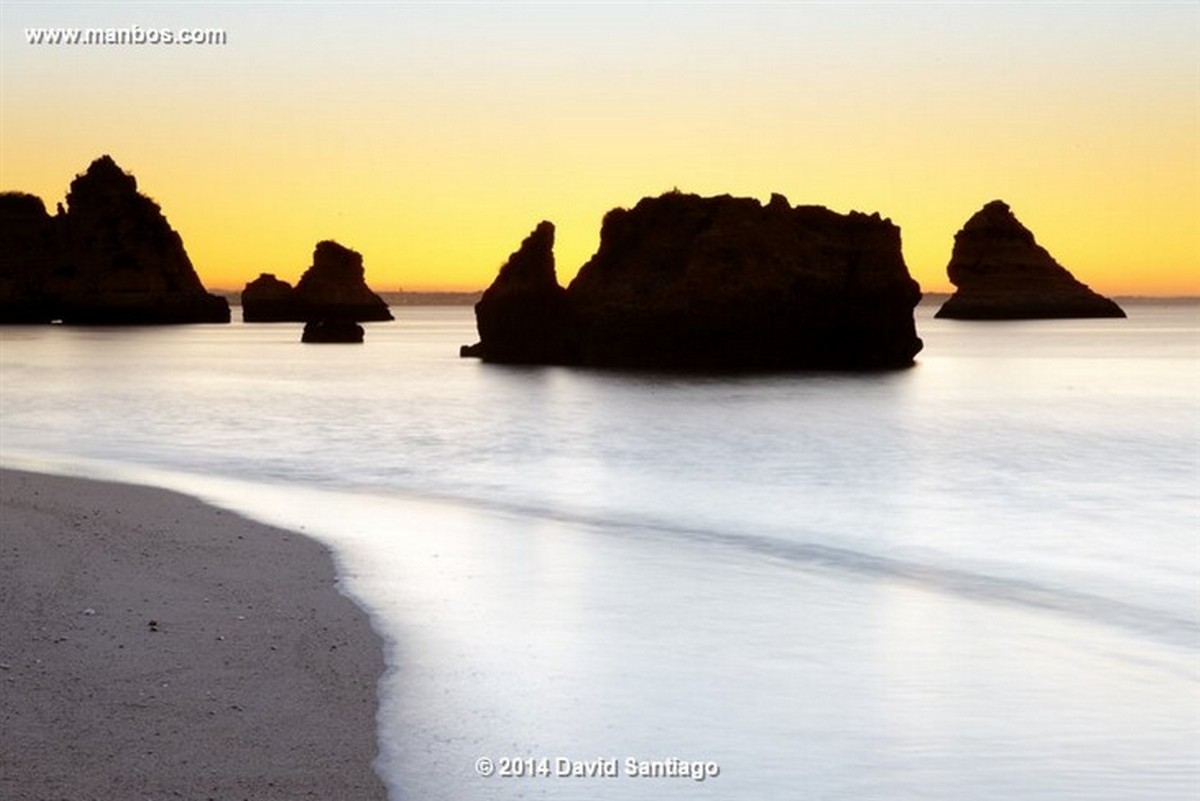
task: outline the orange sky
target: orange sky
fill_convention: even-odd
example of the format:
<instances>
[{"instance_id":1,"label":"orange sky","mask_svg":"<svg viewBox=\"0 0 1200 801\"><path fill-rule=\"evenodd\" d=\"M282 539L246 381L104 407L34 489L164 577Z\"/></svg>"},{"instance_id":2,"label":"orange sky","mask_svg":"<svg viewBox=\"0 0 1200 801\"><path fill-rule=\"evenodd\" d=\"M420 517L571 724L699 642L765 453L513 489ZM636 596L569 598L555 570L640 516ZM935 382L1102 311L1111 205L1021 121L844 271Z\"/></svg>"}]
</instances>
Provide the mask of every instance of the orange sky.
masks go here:
<instances>
[{"instance_id":1,"label":"orange sky","mask_svg":"<svg viewBox=\"0 0 1200 801\"><path fill-rule=\"evenodd\" d=\"M594 250L603 212L670 189L766 197L773 191L840 211L878 211L901 226L907 264L927 292L943 290L953 234L974 211L991 199L1003 198L1050 252L1082 281L1107 294L1200 294L1200 6L1193 4L628 4L323 4L53 5L5 1L0 10L0 188L37 192L53 208L75 173L108 152L160 203L208 287L238 288L264 270L293 282L308 265L315 242L329 237L364 253L368 282L377 289L481 289L539 219L556 222L560 279L565 283ZM24 29L35 26L131 26L147 28L223 27L230 41L219 47L81 47L28 45Z\"/></svg>"}]
</instances>

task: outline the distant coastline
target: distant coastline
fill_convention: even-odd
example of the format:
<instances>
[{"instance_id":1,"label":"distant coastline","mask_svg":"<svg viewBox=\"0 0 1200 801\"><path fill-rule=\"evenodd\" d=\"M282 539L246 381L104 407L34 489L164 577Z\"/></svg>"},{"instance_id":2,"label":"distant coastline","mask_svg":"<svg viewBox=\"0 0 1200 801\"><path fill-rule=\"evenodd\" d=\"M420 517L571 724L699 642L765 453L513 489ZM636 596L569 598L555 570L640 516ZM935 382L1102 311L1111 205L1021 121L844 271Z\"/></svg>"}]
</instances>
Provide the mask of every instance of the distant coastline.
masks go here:
<instances>
[{"instance_id":1,"label":"distant coastline","mask_svg":"<svg viewBox=\"0 0 1200 801\"><path fill-rule=\"evenodd\" d=\"M376 292L389 306L470 306L479 301L483 290L473 291L414 291ZM233 306L241 306L241 289L211 289L212 294L223 297Z\"/></svg>"},{"instance_id":2,"label":"distant coastline","mask_svg":"<svg viewBox=\"0 0 1200 801\"><path fill-rule=\"evenodd\" d=\"M482 290L475 291L416 291L376 292L391 306L472 306L481 298ZM1120 301L1148 302L1174 304L1187 304L1200 302L1200 295L1157 296L1151 295L1114 295L1113 298ZM951 296L951 292L924 292L920 305L942 304ZM240 289L214 289L210 293L226 298L232 306L240 306Z\"/></svg>"},{"instance_id":3,"label":"distant coastline","mask_svg":"<svg viewBox=\"0 0 1200 801\"><path fill-rule=\"evenodd\" d=\"M383 292L379 294L391 305L411 305L415 306L432 305L473 305L478 302L482 295L483 289L475 291L411 291Z\"/></svg>"}]
</instances>

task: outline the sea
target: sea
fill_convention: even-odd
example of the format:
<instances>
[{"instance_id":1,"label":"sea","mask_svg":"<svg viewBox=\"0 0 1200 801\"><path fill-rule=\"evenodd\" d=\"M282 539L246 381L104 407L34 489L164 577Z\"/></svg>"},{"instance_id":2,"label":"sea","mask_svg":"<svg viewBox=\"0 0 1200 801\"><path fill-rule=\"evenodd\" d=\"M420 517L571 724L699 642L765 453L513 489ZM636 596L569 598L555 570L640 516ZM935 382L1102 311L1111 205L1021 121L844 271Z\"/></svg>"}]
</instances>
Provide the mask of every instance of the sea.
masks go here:
<instances>
[{"instance_id":1,"label":"sea","mask_svg":"<svg viewBox=\"0 0 1200 801\"><path fill-rule=\"evenodd\" d=\"M931 302L916 309L924 348L911 370L853 374L706 375L496 366L458 357L458 346L476 341L471 307L399 307L394 322L369 324L362 345L302 345L294 324L138 328L0 327L0 464L167 487L324 541L335 553L342 589L366 608L384 641L389 668L380 685L378 768L394 801L658 799L1200 799L1200 303L1127 300L1128 319L988 322L937 320Z\"/></svg>"}]
</instances>

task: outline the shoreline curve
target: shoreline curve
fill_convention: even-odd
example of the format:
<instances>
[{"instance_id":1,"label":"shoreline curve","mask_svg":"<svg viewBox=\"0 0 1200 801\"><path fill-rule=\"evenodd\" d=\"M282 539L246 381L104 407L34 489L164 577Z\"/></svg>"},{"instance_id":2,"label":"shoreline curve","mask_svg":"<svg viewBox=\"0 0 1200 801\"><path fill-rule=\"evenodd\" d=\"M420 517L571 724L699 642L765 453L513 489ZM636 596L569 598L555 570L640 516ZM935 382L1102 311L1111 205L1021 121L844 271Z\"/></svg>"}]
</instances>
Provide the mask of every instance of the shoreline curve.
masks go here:
<instances>
[{"instance_id":1,"label":"shoreline curve","mask_svg":"<svg viewBox=\"0 0 1200 801\"><path fill-rule=\"evenodd\" d=\"M172 490L2 468L0 472L0 656L0 727L5 733L0 796L10 799L141 796L283 799L299 798L387 799L387 789L373 766L379 756L379 683L385 674L384 645L364 610L341 592L332 551L307 535L264 525Z\"/></svg>"}]
</instances>

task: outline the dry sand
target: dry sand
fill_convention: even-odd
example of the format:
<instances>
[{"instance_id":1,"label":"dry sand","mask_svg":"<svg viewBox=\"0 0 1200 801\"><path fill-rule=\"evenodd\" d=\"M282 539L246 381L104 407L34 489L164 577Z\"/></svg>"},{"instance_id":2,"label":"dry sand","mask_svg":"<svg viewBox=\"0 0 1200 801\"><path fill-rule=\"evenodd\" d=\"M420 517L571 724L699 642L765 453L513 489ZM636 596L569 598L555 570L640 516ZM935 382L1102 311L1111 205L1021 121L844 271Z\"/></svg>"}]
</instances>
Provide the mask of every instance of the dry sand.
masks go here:
<instances>
[{"instance_id":1,"label":"dry sand","mask_svg":"<svg viewBox=\"0 0 1200 801\"><path fill-rule=\"evenodd\" d=\"M173 799L383 799L387 795L371 764L376 755L376 685L384 669L382 645L362 611L336 590L333 562L324 547L300 535L263 526L168 491L0 470L0 799L45 801Z\"/></svg>"}]
</instances>

